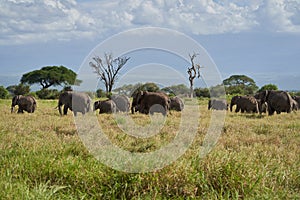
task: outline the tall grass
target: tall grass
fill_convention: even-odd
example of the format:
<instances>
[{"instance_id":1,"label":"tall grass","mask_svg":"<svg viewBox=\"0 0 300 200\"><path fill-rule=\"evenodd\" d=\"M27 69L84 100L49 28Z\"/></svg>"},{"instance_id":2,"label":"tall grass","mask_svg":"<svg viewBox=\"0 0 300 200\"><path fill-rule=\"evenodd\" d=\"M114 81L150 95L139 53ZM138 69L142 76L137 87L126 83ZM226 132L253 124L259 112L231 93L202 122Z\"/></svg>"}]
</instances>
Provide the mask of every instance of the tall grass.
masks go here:
<instances>
[{"instance_id":1,"label":"tall grass","mask_svg":"<svg viewBox=\"0 0 300 200\"><path fill-rule=\"evenodd\" d=\"M201 118L199 120L198 132L192 144L185 154L175 162L155 172L143 173L126 173L114 170L97 161L88 151L78 135L72 114L61 117L55 109L56 101L39 100L37 111L33 114L10 114L10 100L0 100L0 199L300 199L300 113L285 114L270 116L260 116L256 114L238 114L228 112L226 118L222 134L217 144L210 153L203 158L199 158L199 152L205 135L209 126L211 111L207 111L206 100L200 103ZM157 149L171 141L178 128L181 113L173 112L167 119L164 126L160 129L160 133L150 138L138 139L127 135L116 124L127 125L123 118L114 119L111 115L97 115L99 122L111 140L117 145L129 151L136 152L149 152ZM150 122L149 116L135 114L133 118L136 122L145 125Z\"/></svg>"}]
</instances>

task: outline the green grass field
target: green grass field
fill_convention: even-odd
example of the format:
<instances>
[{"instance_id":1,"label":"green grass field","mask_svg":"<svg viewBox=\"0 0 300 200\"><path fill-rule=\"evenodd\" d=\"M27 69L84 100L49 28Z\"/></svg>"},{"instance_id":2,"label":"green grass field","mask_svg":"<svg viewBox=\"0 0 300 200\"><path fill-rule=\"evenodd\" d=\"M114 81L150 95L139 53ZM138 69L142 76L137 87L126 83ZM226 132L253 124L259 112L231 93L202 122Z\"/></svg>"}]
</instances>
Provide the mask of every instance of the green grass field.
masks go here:
<instances>
[{"instance_id":1,"label":"green grass field","mask_svg":"<svg viewBox=\"0 0 300 200\"><path fill-rule=\"evenodd\" d=\"M55 109L57 101L38 100L38 108L34 114L10 114L10 100L0 100L1 121L0 126L0 199L300 199L300 111L291 113L271 116L253 114L227 113L221 136L212 151L203 158L199 158L199 151L210 124L211 111L207 111L206 100L201 100L200 105L200 114L199 125L196 136L188 150L175 162L154 172L142 173L126 173L115 170L99 162L86 148L78 135L72 114L61 117ZM126 134L118 128L118 124L123 124L125 128L130 129L123 118L114 118L111 114L97 115L98 120L107 136L113 143L130 152L151 152L164 146L174 139L179 126L181 114L173 111L168 117L163 125L158 124L160 132L152 137L143 139L137 139ZM149 116L136 114L131 117L135 123L145 126L151 122ZM191 120L194 113L190 113Z\"/></svg>"}]
</instances>

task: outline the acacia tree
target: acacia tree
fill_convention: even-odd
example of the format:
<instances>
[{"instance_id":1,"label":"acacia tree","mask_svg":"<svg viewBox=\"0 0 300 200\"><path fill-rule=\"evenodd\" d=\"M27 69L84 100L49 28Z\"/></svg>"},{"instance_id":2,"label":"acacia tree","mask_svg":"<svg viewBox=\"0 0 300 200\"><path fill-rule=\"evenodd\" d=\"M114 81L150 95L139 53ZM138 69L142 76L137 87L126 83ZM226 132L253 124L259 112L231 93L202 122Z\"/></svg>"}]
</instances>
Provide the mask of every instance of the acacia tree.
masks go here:
<instances>
[{"instance_id":1,"label":"acacia tree","mask_svg":"<svg viewBox=\"0 0 300 200\"><path fill-rule=\"evenodd\" d=\"M254 94L254 93L258 88L254 80L251 78L245 75L233 75L223 81L223 83L226 88L226 93L229 94L243 94L245 95L250 94Z\"/></svg>"},{"instance_id":2,"label":"acacia tree","mask_svg":"<svg viewBox=\"0 0 300 200\"><path fill-rule=\"evenodd\" d=\"M188 67L188 68L187 72L189 76L190 88L190 98L193 98L194 86L194 79L197 78L195 77L200 78L200 68L201 68L199 64L195 64L194 61L195 57L199 54L193 53L193 55L189 54L190 59L192 67Z\"/></svg>"},{"instance_id":3,"label":"acacia tree","mask_svg":"<svg viewBox=\"0 0 300 200\"><path fill-rule=\"evenodd\" d=\"M94 57L93 56L93 61L92 61L88 64L94 69L94 73L96 73L99 77L100 81L104 83L107 96L111 93L114 84L117 78L118 73L130 58L131 57L121 57L113 58L113 57L112 53L109 54L105 53L104 55L104 59L98 56Z\"/></svg>"},{"instance_id":4,"label":"acacia tree","mask_svg":"<svg viewBox=\"0 0 300 200\"><path fill-rule=\"evenodd\" d=\"M28 83L29 84L40 84L42 87L42 89L46 89L52 86L65 85L71 85L78 84L82 81L76 79L76 73L69 69L63 66L47 66L45 67L44 67L39 70L35 70L27 73L22 76L21 81L22 84Z\"/></svg>"},{"instance_id":5,"label":"acacia tree","mask_svg":"<svg viewBox=\"0 0 300 200\"><path fill-rule=\"evenodd\" d=\"M278 90L278 89L277 85L273 84L267 84L263 86L257 91L260 92L267 90Z\"/></svg>"}]
</instances>

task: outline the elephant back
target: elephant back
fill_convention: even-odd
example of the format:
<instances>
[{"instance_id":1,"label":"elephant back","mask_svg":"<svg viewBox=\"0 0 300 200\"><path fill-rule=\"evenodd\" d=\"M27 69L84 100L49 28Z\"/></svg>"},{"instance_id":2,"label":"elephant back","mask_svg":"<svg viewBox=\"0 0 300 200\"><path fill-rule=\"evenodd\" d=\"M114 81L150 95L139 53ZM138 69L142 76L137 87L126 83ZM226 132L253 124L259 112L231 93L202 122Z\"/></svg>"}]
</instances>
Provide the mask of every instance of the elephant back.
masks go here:
<instances>
[{"instance_id":1,"label":"elephant back","mask_svg":"<svg viewBox=\"0 0 300 200\"><path fill-rule=\"evenodd\" d=\"M72 97L71 95L72 101L72 110L75 112L80 112L84 114L90 111L91 101L91 99L87 94L79 92L72 92Z\"/></svg>"},{"instance_id":2,"label":"elephant back","mask_svg":"<svg viewBox=\"0 0 300 200\"><path fill-rule=\"evenodd\" d=\"M117 111L126 112L128 112L130 107L130 100L127 96L123 95L113 95L111 98L111 100L115 103Z\"/></svg>"},{"instance_id":3,"label":"elephant back","mask_svg":"<svg viewBox=\"0 0 300 200\"><path fill-rule=\"evenodd\" d=\"M208 103L208 109L223 110L227 110L227 101L224 99L210 99Z\"/></svg>"},{"instance_id":4,"label":"elephant back","mask_svg":"<svg viewBox=\"0 0 300 200\"><path fill-rule=\"evenodd\" d=\"M175 97L171 97L170 99L170 103L169 108L171 110L182 111L184 107L184 105L183 101L180 97L176 96Z\"/></svg>"},{"instance_id":5,"label":"elephant back","mask_svg":"<svg viewBox=\"0 0 300 200\"><path fill-rule=\"evenodd\" d=\"M101 101L98 102L99 108L100 109L99 113L115 113L117 108L117 107L114 101L110 100L112 99L109 99Z\"/></svg>"},{"instance_id":6,"label":"elephant back","mask_svg":"<svg viewBox=\"0 0 300 200\"><path fill-rule=\"evenodd\" d=\"M267 102L270 107L276 111L283 112L291 112L293 105L292 97L286 92L284 91L269 91L269 93L266 99Z\"/></svg>"}]
</instances>

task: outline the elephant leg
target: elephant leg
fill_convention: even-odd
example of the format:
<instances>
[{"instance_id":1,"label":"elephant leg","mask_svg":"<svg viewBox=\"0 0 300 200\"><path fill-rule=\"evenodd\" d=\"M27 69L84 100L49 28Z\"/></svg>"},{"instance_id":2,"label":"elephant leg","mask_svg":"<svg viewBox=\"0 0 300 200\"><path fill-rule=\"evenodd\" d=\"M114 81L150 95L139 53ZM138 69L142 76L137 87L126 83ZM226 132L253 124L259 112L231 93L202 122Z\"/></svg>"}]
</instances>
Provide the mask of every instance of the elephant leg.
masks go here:
<instances>
[{"instance_id":1,"label":"elephant leg","mask_svg":"<svg viewBox=\"0 0 300 200\"><path fill-rule=\"evenodd\" d=\"M236 113L240 111L240 108L237 104L236 109L235 111Z\"/></svg>"},{"instance_id":2,"label":"elephant leg","mask_svg":"<svg viewBox=\"0 0 300 200\"><path fill-rule=\"evenodd\" d=\"M277 110L276 113L278 114L282 114L280 113L282 112Z\"/></svg>"},{"instance_id":3,"label":"elephant leg","mask_svg":"<svg viewBox=\"0 0 300 200\"><path fill-rule=\"evenodd\" d=\"M77 115L77 111L73 111L75 118Z\"/></svg>"},{"instance_id":4,"label":"elephant leg","mask_svg":"<svg viewBox=\"0 0 300 200\"><path fill-rule=\"evenodd\" d=\"M24 109L19 108L18 111L18 113L24 113L23 110Z\"/></svg>"},{"instance_id":5,"label":"elephant leg","mask_svg":"<svg viewBox=\"0 0 300 200\"><path fill-rule=\"evenodd\" d=\"M270 107L269 106L268 111L269 115L273 115L275 111L275 110Z\"/></svg>"},{"instance_id":6,"label":"elephant leg","mask_svg":"<svg viewBox=\"0 0 300 200\"><path fill-rule=\"evenodd\" d=\"M65 114L63 115L67 115L68 110L68 106L65 105L64 108L63 113Z\"/></svg>"}]
</instances>

